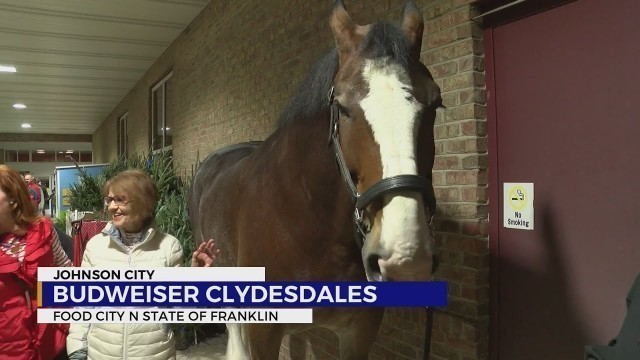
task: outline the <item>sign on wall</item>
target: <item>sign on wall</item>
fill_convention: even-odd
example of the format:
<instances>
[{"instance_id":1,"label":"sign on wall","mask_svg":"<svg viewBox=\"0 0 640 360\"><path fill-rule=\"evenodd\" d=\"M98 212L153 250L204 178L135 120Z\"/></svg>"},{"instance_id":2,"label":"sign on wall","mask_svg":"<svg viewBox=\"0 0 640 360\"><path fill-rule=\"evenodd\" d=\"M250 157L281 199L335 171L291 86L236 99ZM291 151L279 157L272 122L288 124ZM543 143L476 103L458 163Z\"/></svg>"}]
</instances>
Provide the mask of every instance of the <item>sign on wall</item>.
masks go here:
<instances>
[{"instance_id":1,"label":"sign on wall","mask_svg":"<svg viewBox=\"0 0 640 360\"><path fill-rule=\"evenodd\" d=\"M66 207L70 206L70 202L71 190L70 188L66 188L62 189L62 205Z\"/></svg>"},{"instance_id":2,"label":"sign on wall","mask_svg":"<svg viewBox=\"0 0 640 360\"><path fill-rule=\"evenodd\" d=\"M503 215L505 228L509 228L529 230L534 230L534 183L504 183L503 192L504 200Z\"/></svg>"}]
</instances>

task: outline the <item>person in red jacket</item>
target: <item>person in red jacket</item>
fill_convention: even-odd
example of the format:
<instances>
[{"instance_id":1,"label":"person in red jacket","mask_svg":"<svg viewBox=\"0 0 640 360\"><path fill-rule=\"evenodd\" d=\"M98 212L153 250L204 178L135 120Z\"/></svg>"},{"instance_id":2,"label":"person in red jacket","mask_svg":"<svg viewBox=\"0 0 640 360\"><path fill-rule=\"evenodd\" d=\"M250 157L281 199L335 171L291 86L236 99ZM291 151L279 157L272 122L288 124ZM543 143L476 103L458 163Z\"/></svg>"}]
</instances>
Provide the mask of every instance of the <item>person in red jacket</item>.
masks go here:
<instances>
[{"instance_id":1,"label":"person in red jacket","mask_svg":"<svg viewBox=\"0 0 640 360\"><path fill-rule=\"evenodd\" d=\"M26 182L28 187L28 191L32 202L33 202L37 210L42 200L41 191L41 190L34 180L33 176L29 173L28 172L24 175L24 179Z\"/></svg>"},{"instance_id":2,"label":"person in red jacket","mask_svg":"<svg viewBox=\"0 0 640 360\"><path fill-rule=\"evenodd\" d=\"M0 316L0 359L27 360L50 360L66 354L65 347L68 324L38 324L36 315L37 303L37 271L40 266L71 266L71 262L64 252L50 219L39 216L35 206L29 196L27 185L19 173L4 165L0 165L0 308L2 312Z\"/></svg>"}]
</instances>

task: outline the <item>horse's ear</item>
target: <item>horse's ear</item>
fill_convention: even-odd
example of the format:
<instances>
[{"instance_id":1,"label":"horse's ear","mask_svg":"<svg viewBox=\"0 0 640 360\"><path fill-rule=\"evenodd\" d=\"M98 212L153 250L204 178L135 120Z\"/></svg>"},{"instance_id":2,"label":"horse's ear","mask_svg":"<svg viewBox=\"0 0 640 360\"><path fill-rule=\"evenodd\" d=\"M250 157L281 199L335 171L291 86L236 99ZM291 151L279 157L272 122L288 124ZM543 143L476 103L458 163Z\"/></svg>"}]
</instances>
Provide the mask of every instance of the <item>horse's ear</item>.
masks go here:
<instances>
[{"instance_id":1,"label":"horse's ear","mask_svg":"<svg viewBox=\"0 0 640 360\"><path fill-rule=\"evenodd\" d=\"M337 49L338 49L340 63L342 63L347 56L351 53L356 46L357 39L356 32L358 26L354 23L347 12L342 0L336 0L330 17L330 24L335 40Z\"/></svg>"},{"instance_id":2,"label":"horse's ear","mask_svg":"<svg viewBox=\"0 0 640 360\"><path fill-rule=\"evenodd\" d=\"M405 4L402 16L402 27L409 40L411 54L414 59L419 60L420 56L424 26L423 18L415 3L411 0L408 0Z\"/></svg>"}]
</instances>

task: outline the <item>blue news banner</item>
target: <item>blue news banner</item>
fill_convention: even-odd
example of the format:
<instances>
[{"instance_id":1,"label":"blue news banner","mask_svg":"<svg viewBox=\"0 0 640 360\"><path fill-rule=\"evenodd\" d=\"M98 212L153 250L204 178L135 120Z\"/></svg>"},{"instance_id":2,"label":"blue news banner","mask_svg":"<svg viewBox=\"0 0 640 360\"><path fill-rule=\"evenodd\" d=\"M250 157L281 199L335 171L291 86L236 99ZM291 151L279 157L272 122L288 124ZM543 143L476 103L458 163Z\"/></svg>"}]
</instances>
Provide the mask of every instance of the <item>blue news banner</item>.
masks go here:
<instances>
[{"instance_id":1,"label":"blue news banner","mask_svg":"<svg viewBox=\"0 0 640 360\"><path fill-rule=\"evenodd\" d=\"M42 281L41 285L42 293L42 307L98 307L102 306L115 307L241 307L245 308L260 307L283 308L338 307L443 307L447 305L447 283L439 281L419 282L223 282L204 282L148 281L144 282L128 281L117 282L97 281Z\"/></svg>"}]
</instances>

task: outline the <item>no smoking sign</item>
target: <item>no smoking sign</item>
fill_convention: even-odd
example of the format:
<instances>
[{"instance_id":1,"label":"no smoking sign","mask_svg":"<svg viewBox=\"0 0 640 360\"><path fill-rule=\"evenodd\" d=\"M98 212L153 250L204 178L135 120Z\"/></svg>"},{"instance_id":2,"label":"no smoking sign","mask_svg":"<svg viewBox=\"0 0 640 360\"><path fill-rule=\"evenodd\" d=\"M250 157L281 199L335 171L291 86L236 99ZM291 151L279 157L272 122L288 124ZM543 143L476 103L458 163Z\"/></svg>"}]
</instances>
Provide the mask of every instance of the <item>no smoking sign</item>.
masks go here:
<instances>
[{"instance_id":1,"label":"no smoking sign","mask_svg":"<svg viewBox=\"0 0 640 360\"><path fill-rule=\"evenodd\" d=\"M534 230L534 187L533 183L504 183L503 191L504 197L504 207L503 209L504 227L509 228L530 230Z\"/></svg>"}]
</instances>

